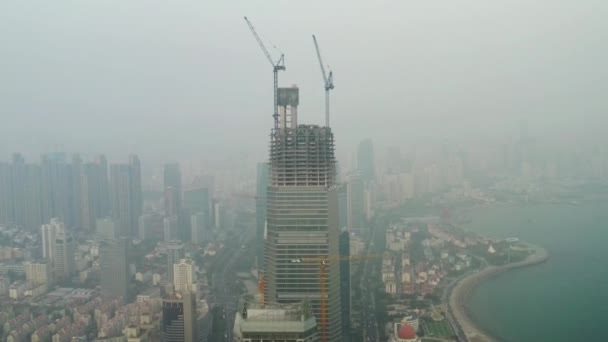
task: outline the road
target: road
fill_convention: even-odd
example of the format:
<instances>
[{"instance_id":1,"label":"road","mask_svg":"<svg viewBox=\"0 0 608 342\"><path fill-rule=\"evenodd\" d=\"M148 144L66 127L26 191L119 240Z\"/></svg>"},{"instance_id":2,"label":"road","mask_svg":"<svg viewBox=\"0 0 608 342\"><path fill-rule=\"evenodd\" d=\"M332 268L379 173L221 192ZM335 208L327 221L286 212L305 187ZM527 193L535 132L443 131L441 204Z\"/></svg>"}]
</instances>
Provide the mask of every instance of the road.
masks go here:
<instances>
[{"instance_id":1,"label":"road","mask_svg":"<svg viewBox=\"0 0 608 342\"><path fill-rule=\"evenodd\" d=\"M469 340L458 322L455 318L451 307L449 301L449 297L455 285L461 280L467 276L475 272L476 271L470 271L466 273L451 281L444 289L441 300L445 304L446 310L446 317L454 332L459 342L465 342Z\"/></svg>"},{"instance_id":2,"label":"road","mask_svg":"<svg viewBox=\"0 0 608 342\"><path fill-rule=\"evenodd\" d=\"M215 304L221 308L221 318L224 322L225 328L224 335L218 338L217 335L215 341L222 342L233 342L233 329L236 311L238 308L238 304L241 294L238 290L239 284L236 274L235 265L243 253L242 245L254 238L251 233L246 235L241 235L238 241L234 241L226 244L225 249L217 262L221 265L221 270L213 278L214 288L213 292L215 299Z\"/></svg>"},{"instance_id":3,"label":"road","mask_svg":"<svg viewBox=\"0 0 608 342\"><path fill-rule=\"evenodd\" d=\"M377 317L375 316L376 308L375 292L376 290L375 285L379 275L372 265L376 262L374 260L364 259L363 262L363 271L360 284L361 294L361 321L363 333L363 338L365 342L373 342L380 341L379 327ZM367 255L373 255L377 253L374 241L375 229L372 229L370 240L367 250Z\"/></svg>"},{"instance_id":4,"label":"road","mask_svg":"<svg viewBox=\"0 0 608 342\"><path fill-rule=\"evenodd\" d=\"M458 339L459 342L465 342L469 340L461 326L455 318L452 307L450 306L450 302L449 298L452 291L458 282L470 275L474 273L479 272L480 269L484 269L488 266L487 262L482 258L476 258L480 261L481 267L478 269L469 271L454 279L445 287L442 296L441 301L445 304L447 316L447 318Z\"/></svg>"}]
</instances>

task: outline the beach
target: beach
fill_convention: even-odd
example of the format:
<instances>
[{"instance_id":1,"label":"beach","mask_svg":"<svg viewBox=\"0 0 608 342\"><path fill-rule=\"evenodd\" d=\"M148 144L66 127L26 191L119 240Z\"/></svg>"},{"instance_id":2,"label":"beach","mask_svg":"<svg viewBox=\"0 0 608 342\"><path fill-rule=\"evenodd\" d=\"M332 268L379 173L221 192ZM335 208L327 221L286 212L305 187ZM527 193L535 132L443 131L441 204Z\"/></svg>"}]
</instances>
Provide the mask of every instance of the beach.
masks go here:
<instances>
[{"instance_id":1,"label":"beach","mask_svg":"<svg viewBox=\"0 0 608 342\"><path fill-rule=\"evenodd\" d=\"M454 287L449 296L449 304L454 318L468 341L475 342L479 342L496 341L497 339L493 337L478 326L475 323L471 318L468 312L468 300L473 290L482 282L501 273L515 268L519 268L534 265L546 261L549 256L548 252L542 247L529 244L525 244L535 252L522 261L501 266L488 266L476 273L474 273L460 280Z\"/></svg>"}]
</instances>

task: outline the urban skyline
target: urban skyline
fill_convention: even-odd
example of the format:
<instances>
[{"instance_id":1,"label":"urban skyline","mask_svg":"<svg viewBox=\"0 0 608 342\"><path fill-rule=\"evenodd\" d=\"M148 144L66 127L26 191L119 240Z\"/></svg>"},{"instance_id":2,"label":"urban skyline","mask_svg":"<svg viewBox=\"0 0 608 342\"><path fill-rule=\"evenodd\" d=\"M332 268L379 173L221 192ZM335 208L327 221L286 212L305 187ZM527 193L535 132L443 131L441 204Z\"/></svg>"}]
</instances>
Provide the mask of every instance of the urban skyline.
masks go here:
<instances>
[{"instance_id":1,"label":"urban skyline","mask_svg":"<svg viewBox=\"0 0 608 342\"><path fill-rule=\"evenodd\" d=\"M70 341L113 342L361 342L455 342L608 340L600 306L594 305L607 280L605 270L608 211L608 156L605 46L608 6L595 0L570 3L544 0L498 4L474 0L450 3L381 2L362 4L346 1L302 3L253 0L228 4L187 0L183 3L107 0L102 3L0 4L0 39L3 43L0 115L0 340L13 342ZM564 317L562 307L574 308Z\"/></svg>"}]
</instances>

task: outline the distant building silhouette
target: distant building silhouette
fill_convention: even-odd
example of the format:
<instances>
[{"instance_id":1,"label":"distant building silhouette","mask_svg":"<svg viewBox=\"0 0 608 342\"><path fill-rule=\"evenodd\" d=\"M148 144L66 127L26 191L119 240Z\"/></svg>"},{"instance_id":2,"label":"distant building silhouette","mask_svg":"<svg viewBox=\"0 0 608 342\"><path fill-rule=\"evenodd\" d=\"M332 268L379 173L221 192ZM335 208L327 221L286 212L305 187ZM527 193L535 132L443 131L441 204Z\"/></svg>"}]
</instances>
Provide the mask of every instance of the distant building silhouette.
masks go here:
<instances>
[{"instance_id":1,"label":"distant building silhouette","mask_svg":"<svg viewBox=\"0 0 608 342\"><path fill-rule=\"evenodd\" d=\"M101 219L97 219L95 229L97 236L103 239L114 239L118 237L117 232L117 227L116 223L113 219L109 218L105 218Z\"/></svg>"},{"instance_id":2,"label":"distant building silhouette","mask_svg":"<svg viewBox=\"0 0 608 342\"><path fill-rule=\"evenodd\" d=\"M199 213L191 214L190 217L191 239L192 243L197 244L202 244L204 241L208 241L210 237L209 235L209 231L207 223L208 222L208 218L204 211Z\"/></svg>"},{"instance_id":3,"label":"distant building silhouette","mask_svg":"<svg viewBox=\"0 0 608 342\"><path fill-rule=\"evenodd\" d=\"M179 223L178 217L174 215L174 216L165 217L163 220L163 231L164 241L167 242L173 241L175 240L179 240L179 227L178 223Z\"/></svg>"},{"instance_id":4,"label":"distant building silhouette","mask_svg":"<svg viewBox=\"0 0 608 342\"><path fill-rule=\"evenodd\" d=\"M110 168L112 216L117 222L119 227L118 231L120 236L132 237L137 235L138 220L142 212L141 170L139 160L136 156L132 155L129 159L129 164L113 164Z\"/></svg>"},{"instance_id":5,"label":"distant building silhouette","mask_svg":"<svg viewBox=\"0 0 608 342\"><path fill-rule=\"evenodd\" d=\"M121 198L115 203L121 203L126 197L131 205L123 207L117 204L120 209L114 208L110 200L110 191L107 160L103 155L93 162L83 162L79 155L73 155L70 162L63 152L42 154L40 163L26 163L24 158L18 153L14 154L10 163L0 162L0 224L17 227L33 231L37 230L42 224L53 218L58 218L71 231L94 232L96 219L117 215L115 218L121 218L125 214L129 214L129 220L125 219L125 225L130 229L135 225L142 209L141 180L139 159L135 156L130 157L128 177L121 178L117 169L114 173L117 186L113 186L113 199ZM122 185L129 185L121 190Z\"/></svg>"},{"instance_id":6,"label":"distant building silhouette","mask_svg":"<svg viewBox=\"0 0 608 342\"><path fill-rule=\"evenodd\" d=\"M165 211L165 215L168 216L179 215L182 207L182 180L180 167L176 162L171 164L165 164L163 175L164 180L163 184L165 197L164 199Z\"/></svg>"},{"instance_id":7,"label":"distant building silhouette","mask_svg":"<svg viewBox=\"0 0 608 342\"><path fill-rule=\"evenodd\" d=\"M372 141L369 139L361 142L358 147L357 160L357 168L362 177L365 182L368 182L374 179L375 174L375 170L374 153Z\"/></svg>"},{"instance_id":8,"label":"distant building silhouette","mask_svg":"<svg viewBox=\"0 0 608 342\"><path fill-rule=\"evenodd\" d=\"M191 214L195 213L202 212L207 216L208 222L210 222L211 202L209 189L205 187L198 187L184 191L183 198L183 209Z\"/></svg>"},{"instance_id":9,"label":"distant building silhouette","mask_svg":"<svg viewBox=\"0 0 608 342\"><path fill-rule=\"evenodd\" d=\"M354 232L360 232L365 228L366 224L365 197L365 189L364 178L359 174L354 174L349 176L347 183L347 198L348 202L347 217L347 226L349 231Z\"/></svg>"}]
</instances>

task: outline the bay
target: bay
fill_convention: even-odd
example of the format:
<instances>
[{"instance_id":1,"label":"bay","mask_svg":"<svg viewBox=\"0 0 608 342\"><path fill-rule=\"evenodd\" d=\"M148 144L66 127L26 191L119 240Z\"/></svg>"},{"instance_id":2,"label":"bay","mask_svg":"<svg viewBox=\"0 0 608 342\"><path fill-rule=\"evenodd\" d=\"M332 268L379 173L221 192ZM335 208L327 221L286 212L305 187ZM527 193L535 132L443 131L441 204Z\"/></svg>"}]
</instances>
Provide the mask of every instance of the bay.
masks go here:
<instances>
[{"instance_id":1,"label":"bay","mask_svg":"<svg viewBox=\"0 0 608 342\"><path fill-rule=\"evenodd\" d=\"M472 213L473 222L463 227L493 238L515 237L545 247L551 255L547 263L504 273L481 284L470 297L469 308L474 320L484 329L503 340L516 342L539 341L608 341L608 202L572 204L552 204L487 206L475 208Z\"/></svg>"}]
</instances>

